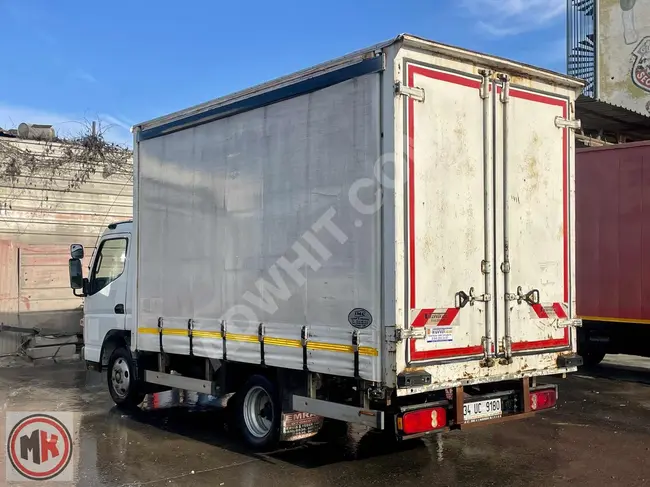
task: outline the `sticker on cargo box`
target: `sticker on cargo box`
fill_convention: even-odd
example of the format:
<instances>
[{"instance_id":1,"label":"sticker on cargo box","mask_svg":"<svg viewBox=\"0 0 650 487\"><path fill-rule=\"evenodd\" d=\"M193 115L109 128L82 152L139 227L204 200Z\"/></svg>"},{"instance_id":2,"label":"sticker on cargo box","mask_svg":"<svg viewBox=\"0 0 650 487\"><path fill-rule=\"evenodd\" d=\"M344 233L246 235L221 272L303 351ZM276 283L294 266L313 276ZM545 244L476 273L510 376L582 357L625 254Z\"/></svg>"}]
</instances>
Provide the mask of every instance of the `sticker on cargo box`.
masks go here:
<instances>
[{"instance_id":1,"label":"sticker on cargo box","mask_svg":"<svg viewBox=\"0 0 650 487\"><path fill-rule=\"evenodd\" d=\"M436 326L434 327L426 327L426 340L428 343L447 342L453 342L453 326Z\"/></svg>"},{"instance_id":2,"label":"sticker on cargo box","mask_svg":"<svg viewBox=\"0 0 650 487\"><path fill-rule=\"evenodd\" d=\"M371 315L369 311L365 309L361 308L355 308L350 312L348 316L348 320L351 326L358 329L364 329L370 326L373 320Z\"/></svg>"}]
</instances>

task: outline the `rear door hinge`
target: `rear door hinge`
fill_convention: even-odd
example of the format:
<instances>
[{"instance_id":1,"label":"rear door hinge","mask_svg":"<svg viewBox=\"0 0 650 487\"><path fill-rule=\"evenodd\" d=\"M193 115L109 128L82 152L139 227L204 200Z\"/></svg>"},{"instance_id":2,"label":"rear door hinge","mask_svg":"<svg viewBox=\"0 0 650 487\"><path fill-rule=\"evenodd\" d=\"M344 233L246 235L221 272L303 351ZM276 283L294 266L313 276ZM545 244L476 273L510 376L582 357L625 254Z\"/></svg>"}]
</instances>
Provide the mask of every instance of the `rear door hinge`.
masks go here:
<instances>
[{"instance_id":1,"label":"rear door hinge","mask_svg":"<svg viewBox=\"0 0 650 487\"><path fill-rule=\"evenodd\" d=\"M424 89L416 87L409 87L402 84L401 82L397 81L394 86L395 86L395 94L410 97L419 102L424 102L425 98L425 94Z\"/></svg>"},{"instance_id":2,"label":"rear door hinge","mask_svg":"<svg viewBox=\"0 0 650 487\"><path fill-rule=\"evenodd\" d=\"M558 115L555 119L555 126L559 128L569 128L575 130L579 130L581 127L581 121L578 119L570 119L564 118Z\"/></svg>"},{"instance_id":3,"label":"rear door hinge","mask_svg":"<svg viewBox=\"0 0 650 487\"><path fill-rule=\"evenodd\" d=\"M491 93L492 75L492 71L487 69L483 69L478 72L482 76L482 80L480 90L480 95L481 99L486 99L490 97Z\"/></svg>"},{"instance_id":4,"label":"rear door hinge","mask_svg":"<svg viewBox=\"0 0 650 487\"><path fill-rule=\"evenodd\" d=\"M578 318L574 318L572 319L563 319L557 320L556 325L557 328L576 327L582 327L582 319Z\"/></svg>"},{"instance_id":5,"label":"rear door hinge","mask_svg":"<svg viewBox=\"0 0 650 487\"><path fill-rule=\"evenodd\" d=\"M509 103L510 99L510 77L505 74L498 74L497 76L498 80L502 82L502 87L500 95L500 99L501 103L505 104Z\"/></svg>"},{"instance_id":6,"label":"rear door hinge","mask_svg":"<svg viewBox=\"0 0 650 487\"><path fill-rule=\"evenodd\" d=\"M395 336L396 342L400 342L409 339L424 339L426 336L425 328L417 328L411 327L407 329L403 329L399 328L395 330Z\"/></svg>"}]
</instances>

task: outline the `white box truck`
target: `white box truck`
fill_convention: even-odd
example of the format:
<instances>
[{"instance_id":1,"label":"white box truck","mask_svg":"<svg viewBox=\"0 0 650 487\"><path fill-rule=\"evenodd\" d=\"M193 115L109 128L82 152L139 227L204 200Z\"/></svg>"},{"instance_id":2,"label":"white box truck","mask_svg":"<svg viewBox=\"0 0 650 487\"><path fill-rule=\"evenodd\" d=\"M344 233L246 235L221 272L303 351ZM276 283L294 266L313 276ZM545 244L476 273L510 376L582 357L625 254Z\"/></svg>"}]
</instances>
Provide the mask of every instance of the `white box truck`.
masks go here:
<instances>
[{"instance_id":1,"label":"white box truck","mask_svg":"<svg viewBox=\"0 0 650 487\"><path fill-rule=\"evenodd\" d=\"M278 441L311 436L326 417L392 431L400 438L527 416L556 405L557 386L537 384L536 377L574 372L580 362L575 346L574 214L574 101L583 86L579 80L530 66L402 34L395 39L300 72L134 127L134 221L111 224L99 242L86 279L81 271L82 246L71 246L71 286L85 297L84 356L90 368L107 371L109 391L117 405L136 406L146 393L164 388L179 388L229 398L227 403L247 444L266 449Z\"/></svg>"}]
</instances>

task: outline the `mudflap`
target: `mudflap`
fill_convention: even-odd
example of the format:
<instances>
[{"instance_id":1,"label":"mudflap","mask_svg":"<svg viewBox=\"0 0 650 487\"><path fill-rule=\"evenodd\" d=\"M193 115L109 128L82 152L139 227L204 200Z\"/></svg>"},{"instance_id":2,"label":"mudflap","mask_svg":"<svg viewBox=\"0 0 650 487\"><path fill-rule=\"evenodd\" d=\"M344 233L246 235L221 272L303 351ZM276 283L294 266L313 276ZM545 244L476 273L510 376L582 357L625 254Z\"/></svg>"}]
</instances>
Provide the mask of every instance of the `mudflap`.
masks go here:
<instances>
[{"instance_id":1,"label":"mudflap","mask_svg":"<svg viewBox=\"0 0 650 487\"><path fill-rule=\"evenodd\" d=\"M306 439L315 436L320 430L323 424L324 418L310 413L302 412L283 412L281 422L281 428L280 441L285 442L291 442Z\"/></svg>"}]
</instances>

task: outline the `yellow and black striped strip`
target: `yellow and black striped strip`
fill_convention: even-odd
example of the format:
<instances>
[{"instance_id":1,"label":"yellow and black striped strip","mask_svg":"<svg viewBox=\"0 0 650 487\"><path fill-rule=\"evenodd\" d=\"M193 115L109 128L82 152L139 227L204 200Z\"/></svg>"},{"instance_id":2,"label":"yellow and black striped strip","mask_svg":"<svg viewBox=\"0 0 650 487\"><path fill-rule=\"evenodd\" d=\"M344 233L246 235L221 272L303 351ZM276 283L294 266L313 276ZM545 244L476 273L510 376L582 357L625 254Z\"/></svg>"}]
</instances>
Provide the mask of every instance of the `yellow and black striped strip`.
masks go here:
<instances>
[{"instance_id":1,"label":"yellow and black striped strip","mask_svg":"<svg viewBox=\"0 0 650 487\"><path fill-rule=\"evenodd\" d=\"M310 341L307 344L307 350L347 353L353 354L355 351L353 345L338 344ZM264 336L264 343L269 346L278 346L296 348L301 348L302 344L300 340L294 339L279 338ZM257 335L226 333L226 340L249 343L259 343L259 336ZM221 332L200 330L195 330L192 331L194 339L221 339ZM162 335L179 336L183 336L187 337L188 333L186 329L163 328ZM378 349L371 347L359 346L359 355L378 357ZM159 328L141 327L137 331L142 334L159 334Z\"/></svg>"}]
</instances>

